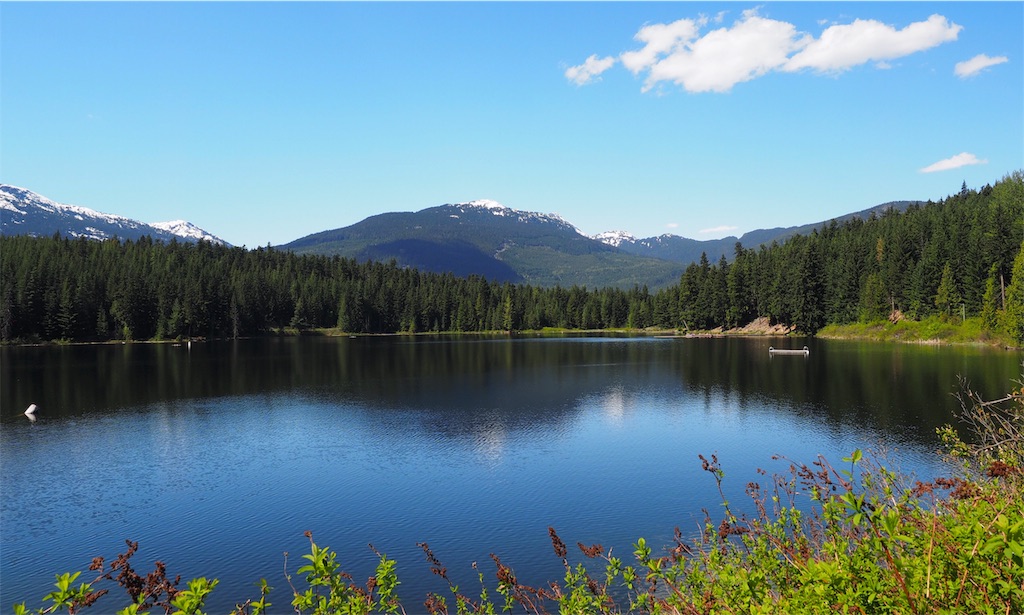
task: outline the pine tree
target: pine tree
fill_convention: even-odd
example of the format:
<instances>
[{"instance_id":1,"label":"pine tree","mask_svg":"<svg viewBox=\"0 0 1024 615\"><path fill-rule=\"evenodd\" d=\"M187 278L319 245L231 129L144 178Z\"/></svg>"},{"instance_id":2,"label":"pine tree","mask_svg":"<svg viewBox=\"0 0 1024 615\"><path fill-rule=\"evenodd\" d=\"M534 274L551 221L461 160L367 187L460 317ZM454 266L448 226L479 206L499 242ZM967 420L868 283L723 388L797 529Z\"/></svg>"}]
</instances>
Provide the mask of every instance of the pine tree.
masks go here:
<instances>
[{"instance_id":1,"label":"pine tree","mask_svg":"<svg viewBox=\"0 0 1024 615\"><path fill-rule=\"evenodd\" d=\"M69 340L74 337L75 329L75 315L73 297L73 292L69 280L65 279L62 284L60 293L59 304L56 319L57 332L60 338Z\"/></svg>"},{"instance_id":2,"label":"pine tree","mask_svg":"<svg viewBox=\"0 0 1024 615\"><path fill-rule=\"evenodd\" d=\"M948 260L943 269L942 275L935 299L935 304L945 318L951 317L953 308L960 305L962 301L960 293L952 272L952 266Z\"/></svg>"},{"instance_id":3,"label":"pine tree","mask_svg":"<svg viewBox=\"0 0 1024 615\"><path fill-rule=\"evenodd\" d=\"M1010 282L1006 289L1006 307L1004 318L1006 330L1014 342L1019 345L1024 344L1024 242L1013 263Z\"/></svg>"},{"instance_id":4,"label":"pine tree","mask_svg":"<svg viewBox=\"0 0 1024 615\"><path fill-rule=\"evenodd\" d=\"M860 301L860 318L862 322L873 322L886 318L888 304L885 290L885 286L877 272L872 272L866 277Z\"/></svg>"},{"instance_id":5,"label":"pine tree","mask_svg":"<svg viewBox=\"0 0 1024 615\"><path fill-rule=\"evenodd\" d=\"M994 263L990 269L985 285L985 291L983 295L981 312L982 324L984 330L988 332L993 332L997 331L999 323L999 314L998 310L999 296L999 290L996 278L998 274L998 264Z\"/></svg>"},{"instance_id":6,"label":"pine tree","mask_svg":"<svg viewBox=\"0 0 1024 615\"><path fill-rule=\"evenodd\" d=\"M503 290L502 309L502 329L506 331L512 331L514 327L513 318L513 305L510 286L506 284Z\"/></svg>"},{"instance_id":7,"label":"pine tree","mask_svg":"<svg viewBox=\"0 0 1024 615\"><path fill-rule=\"evenodd\" d=\"M806 243L802 252L798 272L798 294L795 307L795 324L800 331L812 335L826 324L824 305L824 283L818 235L816 231Z\"/></svg>"},{"instance_id":8,"label":"pine tree","mask_svg":"<svg viewBox=\"0 0 1024 615\"><path fill-rule=\"evenodd\" d=\"M13 335L13 318L15 301L14 300L14 290L12 284L4 282L0 286L0 340L7 341L12 339Z\"/></svg>"}]
</instances>

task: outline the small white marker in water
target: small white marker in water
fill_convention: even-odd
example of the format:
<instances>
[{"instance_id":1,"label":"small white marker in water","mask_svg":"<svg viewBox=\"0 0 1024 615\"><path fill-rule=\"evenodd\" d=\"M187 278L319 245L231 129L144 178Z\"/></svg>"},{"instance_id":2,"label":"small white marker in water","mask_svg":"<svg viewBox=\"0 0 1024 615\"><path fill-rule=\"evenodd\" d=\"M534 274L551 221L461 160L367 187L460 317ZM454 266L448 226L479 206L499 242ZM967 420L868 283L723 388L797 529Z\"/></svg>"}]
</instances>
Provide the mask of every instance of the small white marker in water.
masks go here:
<instances>
[{"instance_id":1,"label":"small white marker in water","mask_svg":"<svg viewBox=\"0 0 1024 615\"><path fill-rule=\"evenodd\" d=\"M30 404L23 414L27 417L32 421L36 421L35 413L38 407L34 404Z\"/></svg>"}]
</instances>

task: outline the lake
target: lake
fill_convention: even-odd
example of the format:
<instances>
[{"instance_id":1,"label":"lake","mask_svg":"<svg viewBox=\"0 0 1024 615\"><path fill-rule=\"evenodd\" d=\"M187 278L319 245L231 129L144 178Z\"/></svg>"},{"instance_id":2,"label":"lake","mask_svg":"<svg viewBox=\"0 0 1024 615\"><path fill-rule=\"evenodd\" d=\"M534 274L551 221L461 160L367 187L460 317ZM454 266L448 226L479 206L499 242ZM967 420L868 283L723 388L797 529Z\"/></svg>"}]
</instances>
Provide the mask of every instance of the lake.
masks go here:
<instances>
[{"instance_id":1,"label":"lake","mask_svg":"<svg viewBox=\"0 0 1024 615\"><path fill-rule=\"evenodd\" d=\"M293 574L309 547L304 531L338 552L343 567L363 583L377 562L367 543L398 561L399 595L410 613L420 610L426 591L448 592L415 543L426 541L468 595L479 593L472 561L493 580L492 551L514 569L521 582L537 585L563 576L546 530L553 525L568 545L600 543L627 561L638 536L658 546L668 545L677 526L687 534L697 530L706 507L716 517L722 506L712 477L702 470L697 454L717 454L726 474L725 495L737 503L759 468L783 473L789 463L770 459L775 453L808 464L822 453L836 464L856 448L884 448L892 466L925 479L944 473L934 429L952 420L959 374L989 398L1003 395L1020 375L1022 354L985 348L900 345L786 338L673 339L610 337L488 337L276 338L199 343L0 348L0 572L2 613L24 599L33 608L52 587L54 573L85 569L95 555L113 559L130 539L141 543L132 565L143 574L161 559L171 575L217 577L222 581L207 603L213 613L227 613L235 603L259 595L254 584L265 577L272 587L272 612L290 612L284 553ZM768 347L800 348L807 344L809 356L769 356ZM114 591L99 604L120 608L128 600ZM35 423L21 414L31 402L39 406Z\"/></svg>"}]
</instances>

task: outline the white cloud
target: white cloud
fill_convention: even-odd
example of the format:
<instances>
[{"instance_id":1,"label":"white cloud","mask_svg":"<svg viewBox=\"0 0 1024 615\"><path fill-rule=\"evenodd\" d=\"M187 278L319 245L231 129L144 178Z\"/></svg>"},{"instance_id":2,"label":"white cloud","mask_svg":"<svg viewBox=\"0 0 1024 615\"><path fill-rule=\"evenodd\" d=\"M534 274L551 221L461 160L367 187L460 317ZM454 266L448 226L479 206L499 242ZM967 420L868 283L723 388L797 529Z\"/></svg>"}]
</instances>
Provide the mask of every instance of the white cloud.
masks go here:
<instances>
[{"instance_id":1,"label":"white cloud","mask_svg":"<svg viewBox=\"0 0 1024 615\"><path fill-rule=\"evenodd\" d=\"M670 223L665 224L666 228L672 229L675 229L679 227L679 223L674 222L670 222Z\"/></svg>"},{"instance_id":2,"label":"white cloud","mask_svg":"<svg viewBox=\"0 0 1024 615\"><path fill-rule=\"evenodd\" d=\"M686 19L681 19L669 24L657 24L645 26L638 31L633 39L646 44L641 50L622 53L620 57L624 66L635 74L647 69L657 61L659 56L671 53L682 48L696 38L706 21L704 18L698 20Z\"/></svg>"},{"instance_id":3,"label":"white cloud","mask_svg":"<svg viewBox=\"0 0 1024 615\"><path fill-rule=\"evenodd\" d=\"M566 78L578 85L584 85L592 81L615 64L615 59L611 56L603 58L599 58L594 54L587 58L587 60L581 65L570 67L565 72Z\"/></svg>"},{"instance_id":4,"label":"white cloud","mask_svg":"<svg viewBox=\"0 0 1024 615\"><path fill-rule=\"evenodd\" d=\"M947 159L941 160L919 170L920 173L929 173L954 169L966 166L982 164L987 164L988 160L979 159L973 154L967 152L963 152Z\"/></svg>"},{"instance_id":5,"label":"white cloud","mask_svg":"<svg viewBox=\"0 0 1024 615\"><path fill-rule=\"evenodd\" d=\"M727 92L735 85L761 76L786 62L788 53L800 46L795 27L787 23L763 18L753 14L745 14L743 18L731 28L721 28L710 32L685 49L672 54L653 65L649 71L645 89L649 89L658 81L671 81L691 92Z\"/></svg>"},{"instance_id":6,"label":"white cloud","mask_svg":"<svg viewBox=\"0 0 1024 615\"><path fill-rule=\"evenodd\" d=\"M638 51L626 52L621 55L622 63L636 74L648 71L643 90L647 91L662 81L671 81L691 92L726 92L738 83L758 77L786 62L790 53L804 44L792 24L760 17L753 9L745 12L731 27L718 28L700 37L700 30L708 20L680 20L669 25L657 24L643 28L634 38L647 44Z\"/></svg>"},{"instance_id":7,"label":"white cloud","mask_svg":"<svg viewBox=\"0 0 1024 615\"><path fill-rule=\"evenodd\" d=\"M721 225L716 227L705 229L699 230L698 233L703 234L716 234L723 233L735 230L738 228L737 226Z\"/></svg>"},{"instance_id":8,"label":"white cloud","mask_svg":"<svg viewBox=\"0 0 1024 615\"><path fill-rule=\"evenodd\" d=\"M857 19L851 24L831 26L787 62L782 70L791 71L809 69L822 73L838 73L871 61L880 62L906 56L957 39L962 26L949 22L945 17L936 14L923 21L913 23L900 30L878 21Z\"/></svg>"},{"instance_id":9,"label":"white cloud","mask_svg":"<svg viewBox=\"0 0 1024 615\"><path fill-rule=\"evenodd\" d=\"M954 74L961 78L967 78L975 75L987 68L996 65L1007 62L1008 58L1004 56L990 57L984 54L979 54L969 60L957 63L954 69Z\"/></svg>"},{"instance_id":10,"label":"white cloud","mask_svg":"<svg viewBox=\"0 0 1024 615\"><path fill-rule=\"evenodd\" d=\"M816 40L813 35L801 32L791 23L762 17L756 9L746 10L732 25L701 33L710 22L720 23L724 14L718 13L712 21L705 17L645 25L633 36L643 47L621 53L618 58L635 76L645 74L643 91L648 91L663 82L675 83L689 92L728 92L734 86L774 71L792 72L807 69L820 73L840 73L855 66L871 62L881 69L890 68L889 61L957 39L961 27L940 15L933 15L926 20L912 23L901 30L874 20L856 20L851 24L828 26ZM591 56L584 64L567 70L566 77L577 84L587 83L614 64L615 58Z\"/></svg>"}]
</instances>

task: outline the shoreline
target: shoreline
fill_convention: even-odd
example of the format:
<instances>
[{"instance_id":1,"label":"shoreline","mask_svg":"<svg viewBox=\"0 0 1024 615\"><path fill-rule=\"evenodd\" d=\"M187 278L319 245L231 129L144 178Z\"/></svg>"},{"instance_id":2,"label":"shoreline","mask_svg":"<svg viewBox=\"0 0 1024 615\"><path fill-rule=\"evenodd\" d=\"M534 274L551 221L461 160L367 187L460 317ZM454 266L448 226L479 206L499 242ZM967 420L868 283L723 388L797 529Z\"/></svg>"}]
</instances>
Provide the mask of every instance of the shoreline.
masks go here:
<instances>
[{"instance_id":1,"label":"shoreline","mask_svg":"<svg viewBox=\"0 0 1024 615\"><path fill-rule=\"evenodd\" d=\"M883 322L828 325L813 335L806 335L796 332L792 326L770 325L767 318L762 317L742 327L727 329L698 330L653 328L643 329L572 329L548 328L537 330L518 330L370 333L350 333L333 328L297 329L288 327L273 329L262 334L231 338L214 338L198 337L178 339L64 341L6 342L0 346L21 347L162 344L181 346L192 343L277 337L347 337L352 338L446 336L498 336L511 337L558 335L605 335L609 334L676 339L706 339L740 337L816 337L821 339L884 342L918 345L981 346L1013 351L1022 348L1009 344L1007 340L993 337L965 324L956 325L942 322L936 332L936 322L902 320L896 323Z\"/></svg>"}]
</instances>

